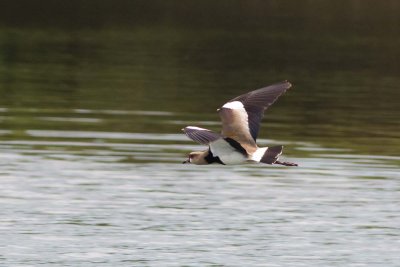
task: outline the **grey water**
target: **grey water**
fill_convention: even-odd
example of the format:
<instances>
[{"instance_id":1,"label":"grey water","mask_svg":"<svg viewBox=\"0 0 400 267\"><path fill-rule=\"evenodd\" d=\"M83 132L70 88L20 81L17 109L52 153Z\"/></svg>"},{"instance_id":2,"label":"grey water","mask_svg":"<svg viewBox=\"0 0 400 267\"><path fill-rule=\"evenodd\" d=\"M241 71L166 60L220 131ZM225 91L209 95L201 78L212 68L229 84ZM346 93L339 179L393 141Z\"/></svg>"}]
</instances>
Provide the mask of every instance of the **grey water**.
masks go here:
<instances>
[{"instance_id":1,"label":"grey water","mask_svg":"<svg viewBox=\"0 0 400 267\"><path fill-rule=\"evenodd\" d=\"M69 1L57 9L54 1L44 1L39 5L24 0L22 10L17 2L9 3L0 12L0 266L330 266L371 266L394 267L400 265L400 129L399 125L400 37L397 32L400 18L400 4L395 1L351 1L342 6L329 1L221 1L217 2L143 1ZM218 131L220 126L216 109L226 101L242 93L286 79L294 86L267 111L260 132L259 144L263 146L284 144L283 160L299 163L299 167L259 165L224 166L220 165L196 166L181 163L191 151L205 148L184 137L180 129L188 125L194 125Z\"/></svg>"}]
</instances>

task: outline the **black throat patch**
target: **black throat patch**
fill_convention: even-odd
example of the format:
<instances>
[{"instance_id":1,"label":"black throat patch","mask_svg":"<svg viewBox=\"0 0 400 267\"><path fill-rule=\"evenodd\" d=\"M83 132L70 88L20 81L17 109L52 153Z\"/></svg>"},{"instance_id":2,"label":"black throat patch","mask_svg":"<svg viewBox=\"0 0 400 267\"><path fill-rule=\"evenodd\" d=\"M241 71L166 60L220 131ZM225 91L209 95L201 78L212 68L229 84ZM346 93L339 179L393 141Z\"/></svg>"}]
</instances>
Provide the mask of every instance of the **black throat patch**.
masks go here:
<instances>
[{"instance_id":1,"label":"black throat patch","mask_svg":"<svg viewBox=\"0 0 400 267\"><path fill-rule=\"evenodd\" d=\"M209 148L208 154L205 158L206 162L207 160L207 163L211 164L214 163L218 163L224 165L225 165L220 159L219 157L214 157L213 154Z\"/></svg>"}]
</instances>

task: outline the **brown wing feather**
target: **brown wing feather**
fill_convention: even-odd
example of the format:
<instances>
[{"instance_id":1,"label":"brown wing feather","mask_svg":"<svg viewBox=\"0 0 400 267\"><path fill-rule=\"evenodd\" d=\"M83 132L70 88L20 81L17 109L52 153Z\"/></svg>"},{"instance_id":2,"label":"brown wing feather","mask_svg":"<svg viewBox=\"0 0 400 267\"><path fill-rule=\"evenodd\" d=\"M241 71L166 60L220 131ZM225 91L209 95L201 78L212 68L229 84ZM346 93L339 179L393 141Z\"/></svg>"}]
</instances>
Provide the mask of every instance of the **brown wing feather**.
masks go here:
<instances>
[{"instance_id":1,"label":"brown wing feather","mask_svg":"<svg viewBox=\"0 0 400 267\"><path fill-rule=\"evenodd\" d=\"M222 135L233 138L238 137L237 141L242 142L251 146L256 146L255 143L258 133L261 121L265 110L276 101L278 97L291 87L290 83L286 81L262 88L261 88L239 96L227 102L227 104L236 101L240 101L243 105L244 109L239 109L221 108L219 111L223 126Z\"/></svg>"},{"instance_id":2,"label":"brown wing feather","mask_svg":"<svg viewBox=\"0 0 400 267\"><path fill-rule=\"evenodd\" d=\"M224 137L228 137L233 139L240 143L244 147L248 153L253 153L257 148L255 141L250 134L248 126L248 121L247 114L244 109L240 109L220 108L218 112L222 121L222 134Z\"/></svg>"}]
</instances>

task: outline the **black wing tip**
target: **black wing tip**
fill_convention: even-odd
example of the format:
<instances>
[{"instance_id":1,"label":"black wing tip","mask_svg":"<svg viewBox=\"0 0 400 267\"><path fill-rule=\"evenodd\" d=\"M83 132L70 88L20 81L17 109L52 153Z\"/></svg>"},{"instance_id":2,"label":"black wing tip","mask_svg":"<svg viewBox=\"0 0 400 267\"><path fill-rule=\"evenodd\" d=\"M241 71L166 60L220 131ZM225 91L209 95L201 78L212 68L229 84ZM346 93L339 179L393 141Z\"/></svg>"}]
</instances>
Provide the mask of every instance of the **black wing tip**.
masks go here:
<instances>
[{"instance_id":1,"label":"black wing tip","mask_svg":"<svg viewBox=\"0 0 400 267\"><path fill-rule=\"evenodd\" d=\"M283 93L285 92L292 87L292 83L287 80L283 80L283 81L272 84L265 87L260 88L253 91L270 90L277 90L282 92ZM254 91L250 92L249 93L249 94L253 92Z\"/></svg>"},{"instance_id":2,"label":"black wing tip","mask_svg":"<svg viewBox=\"0 0 400 267\"><path fill-rule=\"evenodd\" d=\"M280 95L284 93L289 89L292 87L292 82L291 84L288 80L284 80L284 81L270 85L270 86L265 87L265 89L270 88L272 89L273 88L276 90L281 91ZM263 87L262 89L264 89Z\"/></svg>"}]
</instances>

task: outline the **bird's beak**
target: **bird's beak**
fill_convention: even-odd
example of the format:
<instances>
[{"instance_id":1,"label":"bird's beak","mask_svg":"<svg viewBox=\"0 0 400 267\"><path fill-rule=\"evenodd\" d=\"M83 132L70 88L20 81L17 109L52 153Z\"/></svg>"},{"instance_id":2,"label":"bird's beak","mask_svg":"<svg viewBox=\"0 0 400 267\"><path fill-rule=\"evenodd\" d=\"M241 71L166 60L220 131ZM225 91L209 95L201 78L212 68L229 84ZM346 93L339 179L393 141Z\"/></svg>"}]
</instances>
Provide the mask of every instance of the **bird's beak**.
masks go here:
<instances>
[{"instance_id":1,"label":"bird's beak","mask_svg":"<svg viewBox=\"0 0 400 267\"><path fill-rule=\"evenodd\" d=\"M184 161L183 160L182 164L190 163L190 159L188 159Z\"/></svg>"}]
</instances>

